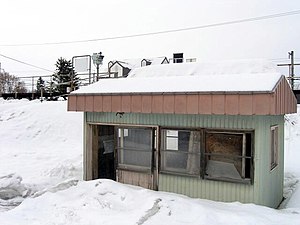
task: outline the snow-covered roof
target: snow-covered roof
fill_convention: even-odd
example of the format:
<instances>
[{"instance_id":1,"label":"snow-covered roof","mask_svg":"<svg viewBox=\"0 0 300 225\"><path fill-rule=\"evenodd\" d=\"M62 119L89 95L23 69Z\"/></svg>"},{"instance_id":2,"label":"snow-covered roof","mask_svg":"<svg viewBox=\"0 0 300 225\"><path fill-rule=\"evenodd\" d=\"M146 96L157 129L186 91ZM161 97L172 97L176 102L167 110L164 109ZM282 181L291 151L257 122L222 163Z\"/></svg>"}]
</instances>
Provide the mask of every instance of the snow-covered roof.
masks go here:
<instances>
[{"instance_id":1,"label":"snow-covered roof","mask_svg":"<svg viewBox=\"0 0 300 225\"><path fill-rule=\"evenodd\" d=\"M136 68L141 67L141 60L143 59L126 59L122 60L115 60L119 63L124 67L131 69L135 69Z\"/></svg>"},{"instance_id":2,"label":"snow-covered roof","mask_svg":"<svg viewBox=\"0 0 300 225\"><path fill-rule=\"evenodd\" d=\"M281 76L274 64L266 60L237 60L235 61L209 62L195 63L166 64L135 68L129 74L127 78L111 79L103 79L98 82L75 91L74 94L90 94L95 93L104 94L127 93L155 93L198 92L268 92L272 91Z\"/></svg>"},{"instance_id":3,"label":"snow-covered roof","mask_svg":"<svg viewBox=\"0 0 300 225\"><path fill-rule=\"evenodd\" d=\"M157 65L162 64L163 60L167 57L157 57L153 58L139 58L133 59L115 60L111 62L117 62L124 67L131 69L131 70L137 68L141 67L141 64L143 60L145 60L151 63L151 65Z\"/></svg>"},{"instance_id":4,"label":"snow-covered roof","mask_svg":"<svg viewBox=\"0 0 300 225\"><path fill-rule=\"evenodd\" d=\"M146 58L144 59L152 63L150 64L152 65L158 65L162 64L162 62L167 58L165 57L158 57L154 58Z\"/></svg>"}]
</instances>

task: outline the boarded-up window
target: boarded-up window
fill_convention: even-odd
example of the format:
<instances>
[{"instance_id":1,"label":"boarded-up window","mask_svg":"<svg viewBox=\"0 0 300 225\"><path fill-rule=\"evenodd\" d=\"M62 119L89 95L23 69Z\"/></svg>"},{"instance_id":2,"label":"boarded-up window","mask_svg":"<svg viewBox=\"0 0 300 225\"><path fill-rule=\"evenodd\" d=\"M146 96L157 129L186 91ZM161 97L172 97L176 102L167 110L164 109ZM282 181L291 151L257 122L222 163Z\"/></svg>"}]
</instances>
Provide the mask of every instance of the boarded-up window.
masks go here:
<instances>
[{"instance_id":1,"label":"boarded-up window","mask_svg":"<svg viewBox=\"0 0 300 225\"><path fill-rule=\"evenodd\" d=\"M206 132L205 152L206 166L205 171L205 175L209 178L231 179L236 180L242 180L246 178L250 178L251 152L251 135L246 133L239 133L217 132Z\"/></svg>"},{"instance_id":2,"label":"boarded-up window","mask_svg":"<svg viewBox=\"0 0 300 225\"><path fill-rule=\"evenodd\" d=\"M270 156L271 160L270 161L270 166L271 170L275 168L278 164L278 126L272 126L271 129L271 141Z\"/></svg>"}]
</instances>

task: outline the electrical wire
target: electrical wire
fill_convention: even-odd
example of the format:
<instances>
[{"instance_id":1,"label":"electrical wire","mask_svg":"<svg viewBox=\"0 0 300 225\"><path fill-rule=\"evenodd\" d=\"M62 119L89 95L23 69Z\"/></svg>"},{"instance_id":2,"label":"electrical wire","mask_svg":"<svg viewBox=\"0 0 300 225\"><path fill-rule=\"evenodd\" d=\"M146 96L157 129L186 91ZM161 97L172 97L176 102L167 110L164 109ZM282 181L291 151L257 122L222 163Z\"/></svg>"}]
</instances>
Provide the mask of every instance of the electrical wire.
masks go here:
<instances>
[{"instance_id":1,"label":"electrical wire","mask_svg":"<svg viewBox=\"0 0 300 225\"><path fill-rule=\"evenodd\" d=\"M69 41L55 42L37 43L17 44L12 44L0 45L2 47L7 47L28 46L53 45L71 44L78 43L94 42L101 41L112 40L130 38L147 36L163 34L179 32L185 31L202 29L222 26L229 25L237 24L241 23L257 21L270 19L282 17L296 15L300 14L300 10L296 10L294 11L290 11L281 13L273 14L262 16L243 19L224 22L209 24L192 27L176 29L161 31L152 32L146 33L135 34L120 36L107 37L101 38L82 40Z\"/></svg>"},{"instance_id":2,"label":"electrical wire","mask_svg":"<svg viewBox=\"0 0 300 225\"><path fill-rule=\"evenodd\" d=\"M28 66L29 66L39 69L49 72L53 73L54 71L49 70L38 66L36 66L32 64L27 63L17 59L11 58L13 57L6 56L2 54L0 54L0 56L1 56L8 59L15 61L19 63L24 64Z\"/></svg>"}]
</instances>

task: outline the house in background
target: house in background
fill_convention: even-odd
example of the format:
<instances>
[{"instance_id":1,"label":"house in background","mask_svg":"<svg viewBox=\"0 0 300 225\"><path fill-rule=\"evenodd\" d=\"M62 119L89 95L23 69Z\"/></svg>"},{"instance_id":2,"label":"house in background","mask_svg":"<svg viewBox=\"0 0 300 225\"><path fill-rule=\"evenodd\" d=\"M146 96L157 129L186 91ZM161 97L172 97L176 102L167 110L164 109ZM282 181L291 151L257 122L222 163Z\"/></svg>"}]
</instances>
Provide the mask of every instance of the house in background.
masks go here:
<instances>
[{"instance_id":1,"label":"house in background","mask_svg":"<svg viewBox=\"0 0 300 225\"><path fill-rule=\"evenodd\" d=\"M141 59L134 59L120 60L110 61L108 64L108 69L109 77L116 77L114 78L121 77L127 77L130 71L133 69L145 66L154 65L164 64L168 64L169 62L169 60L165 57L155 57L157 58L153 58L145 59L147 58Z\"/></svg>"},{"instance_id":2,"label":"house in background","mask_svg":"<svg viewBox=\"0 0 300 225\"><path fill-rule=\"evenodd\" d=\"M227 202L237 201L245 203L253 203L276 208L283 199L284 160L284 114L296 112L296 100L285 77L280 75L273 64L263 60L235 61L204 63L185 63L140 67L131 71L127 78L115 79L106 79L71 93L68 99L68 110L84 112L84 180L103 178L112 179L123 183L141 186L153 190L174 192L194 197Z\"/></svg>"}]
</instances>

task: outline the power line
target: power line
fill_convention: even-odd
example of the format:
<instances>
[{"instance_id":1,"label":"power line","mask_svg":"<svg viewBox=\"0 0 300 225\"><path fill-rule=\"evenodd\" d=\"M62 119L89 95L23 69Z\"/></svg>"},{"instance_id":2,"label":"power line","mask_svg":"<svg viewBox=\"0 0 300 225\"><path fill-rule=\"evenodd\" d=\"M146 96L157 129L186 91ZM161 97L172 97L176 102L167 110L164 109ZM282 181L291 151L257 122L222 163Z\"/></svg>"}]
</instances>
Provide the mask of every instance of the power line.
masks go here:
<instances>
[{"instance_id":1,"label":"power line","mask_svg":"<svg viewBox=\"0 0 300 225\"><path fill-rule=\"evenodd\" d=\"M29 66L39 69L49 72L53 73L53 71L47 69L37 66L24 62L17 59L12 58L4 55L2 54L0 54L0 56L1 56L8 59L15 61L19 63L24 64L28 66Z\"/></svg>"},{"instance_id":2,"label":"power line","mask_svg":"<svg viewBox=\"0 0 300 225\"><path fill-rule=\"evenodd\" d=\"M18 44L14 44L0 45L2 47L7 47L28 46L50 45L75 44L74 43L96 42L97 41L113 40L129 38L147 36L163 34L179 32L185 31L202 29L222 26L242 23L249 22L264 20L276 18L281 17L296 15L300 14L300 10L296 10L294 11L290 11L281 13L273 14L262 16L243 19L224 22L209 24L192 27L176 29L160 31L145 33L135 34L120 36L107 37L101 38L82 40L68 41L56 42L36 43Z\"/></svg>"},{"instance_id":3,"label":"power line","mask_svg":"<svg viewBox=\"0 0 300 225\"><path fill-rule=\"evenodd\" d=\"M275 58L273 59L269 59L272 61L277 61L275 62L280 61L287 61L291 59L287 58ZM294 57L295 60L300 60L300 58L298 58Z\"/></svg>"}]
</instances>

